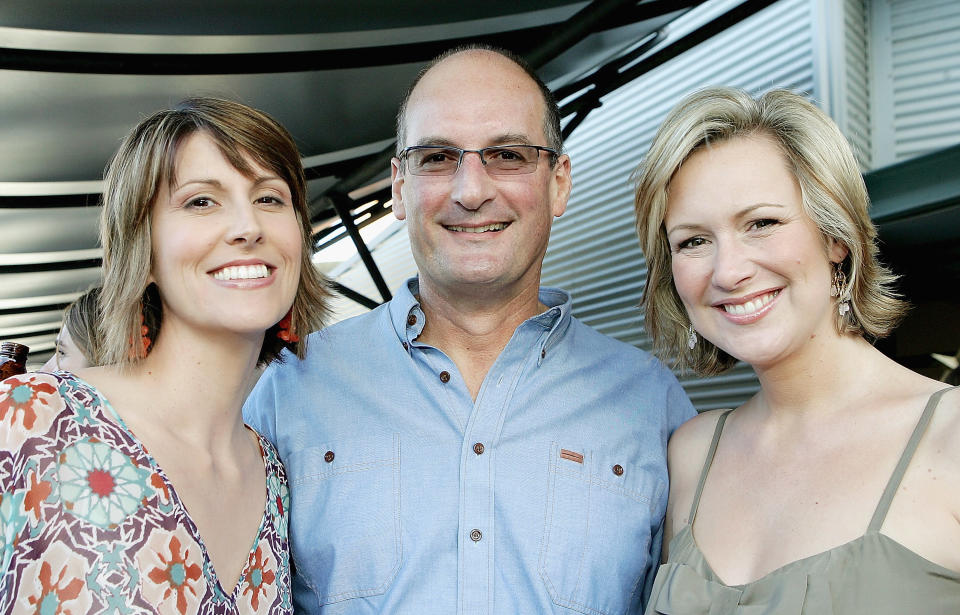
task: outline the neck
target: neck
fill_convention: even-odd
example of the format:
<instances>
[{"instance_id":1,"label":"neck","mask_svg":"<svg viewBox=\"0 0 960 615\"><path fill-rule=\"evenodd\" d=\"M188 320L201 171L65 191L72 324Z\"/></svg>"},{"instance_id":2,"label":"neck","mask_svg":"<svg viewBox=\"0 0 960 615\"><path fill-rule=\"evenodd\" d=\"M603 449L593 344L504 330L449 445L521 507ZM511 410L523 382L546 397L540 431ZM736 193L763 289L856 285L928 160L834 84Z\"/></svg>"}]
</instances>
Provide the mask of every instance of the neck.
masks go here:
<instances>
[{"instance_id":1,"label":"neck","mask_svg":"<svg viewBox=\"0 0 960 615\"><path fill-rule=\"evenodd\" d=\"M221 333L200 333L167 326L158 337L149 356L135 366L129 375L136 383L152 412L139 418L164 425L186 441L213 450L235 446L239 439L248 438L243 424L241 411L249 379L253 374L262 340L260 336L248 337Z\"/></svg>"},{"instance_id":2,"label":"neck","mask_svg":"<svg viewBox=\"0 0 960 615\"><path fill-rule=\"evenodd\" d=\"M836 334L816 343L811 341L803 352L767 368L754 367L761 384L761 391L751 403L757 403L764 408L771 418L802 415L822 416L843 408L843 400L868 394L871 387L872 374L888 362L881 354L860 336Z\"/></svg>"},{"instance_id":3,"label":"neck","mask_svg":"<svg viewBox=\"0 0 960 615\"><path fill-rule=\"evenodd\" d=\"M427 320L418 339L443 351L456 364L474 399L487 373L520 324L544 311L546 307L539 302L539 278L533 282L509 292L495 293L482 288L470 293L444 292L421 279L419 300Z\"/></svg>"},{"instance_id":4,"label":"neck","mask_svg":"<svg viewBox=\"0 0 960 615\"><path fill-rule=\"evenodd\" d=\"M462 346L477 350L482 349L500 352L509 340L517 326L546 309L539 301L539 279L521 287L502 292L491 292L485 288L469 289L469 292L451 291L436 288L428 282L421 280L418 299L427 318L420 339L437 347Z\"/></svg>"}]
</instances>

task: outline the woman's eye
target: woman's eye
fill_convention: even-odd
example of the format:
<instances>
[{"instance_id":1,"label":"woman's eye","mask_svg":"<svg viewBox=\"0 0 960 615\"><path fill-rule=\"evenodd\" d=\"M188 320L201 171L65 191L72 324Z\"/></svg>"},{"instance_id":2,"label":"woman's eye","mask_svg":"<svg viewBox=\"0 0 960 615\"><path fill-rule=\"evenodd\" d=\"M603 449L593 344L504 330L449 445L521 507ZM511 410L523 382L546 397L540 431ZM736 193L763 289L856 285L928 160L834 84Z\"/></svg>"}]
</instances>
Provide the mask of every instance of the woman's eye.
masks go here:
<instances>
[{"instance_id":1,"label":"woman's eye","mask_svg":"<svg viewBox=\"0 0 960 615\"><path fill-rule=\"evenodd\" d=\"M677 246L676 250L679 251L686 249L694 248L702 246L706 243L706 239L699 236L695 236L680 242Z\"/></svg>"},{"instance_id":2,"label":"woman's eye","mask_svg":"<svg viewBox=\"0 0 960 615\"><path fill-rule=\"evenodd\" d=\"M775 225L779 223L779 221L775 219L760 219L752 222L750 226L751 230L758 230L769 227Z\"/></svg>"},{"instance_id":3,"label":"woman's eye","mask_svg":"<svg viewBox=\"0 0 960 615\"><path fill-rule=\"evenodd\" d=\"M187 202L186 207L194 209L205 209L210 207L214 204L213 200L207 197L197 197Z\"/></svg>"},{"instance_id":4,"label":"woman's eye","mask_svg":"<svg viewBox=\"0 0 960 615\"><path fill-rule=\"evenodd\" d=\"M256 199L256 203L264 204L281 206L285 204L283 200L279 197L271 195L266 195L260 197Z\"/></svg>"}]
</instances>

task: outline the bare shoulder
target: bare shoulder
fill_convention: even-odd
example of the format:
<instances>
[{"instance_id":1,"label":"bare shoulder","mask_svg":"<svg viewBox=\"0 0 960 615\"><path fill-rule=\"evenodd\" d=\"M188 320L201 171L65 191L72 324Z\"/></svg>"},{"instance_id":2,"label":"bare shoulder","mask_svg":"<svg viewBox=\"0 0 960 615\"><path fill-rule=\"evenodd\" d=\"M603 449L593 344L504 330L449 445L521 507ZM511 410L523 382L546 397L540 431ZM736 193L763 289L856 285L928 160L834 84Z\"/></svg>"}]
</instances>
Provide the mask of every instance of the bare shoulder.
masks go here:
<instances>
[{"instance_id":1,"label":"bare shoulder","mask_svg":"<svg viewBox=\"0 0 960 615\"><path fill-rule=\"evenodd\" d=\"M931 444L937 449L944 449L955 452L952 456L960 468L960 387L953 387L941 395L926 435ZM946 385L940 385L940 389L946 388Z\"/></svg>"},{"instance_id":2,"label":"bare shoulder","mask_svg":"<svg viewBox=\"0 0 960 615\"><path fill-rule=\"evenodd\" d=\"M668 445L668 462L670 477L670 496L673 522L686 522L686 514L690 507L703 465L719 419L726 410L713 410L701 413L683 424L673 434ZM679 511L683 518L675 515Z\"/></svg>"},{"instance_id":3,"label":"bare shoulder","mask_svg":"<svg viewBox=\"0 0 960 615\"><path fill-rule=\"evenodd\" d=\"M684 465L693 456L700 456L700 461L693 460L699 465L714 435L720 416L728 410L711 410L700 413L684 423L673 433L669 443L669 455L672 467L674 461Z\"/></svg>"}]
</instances>

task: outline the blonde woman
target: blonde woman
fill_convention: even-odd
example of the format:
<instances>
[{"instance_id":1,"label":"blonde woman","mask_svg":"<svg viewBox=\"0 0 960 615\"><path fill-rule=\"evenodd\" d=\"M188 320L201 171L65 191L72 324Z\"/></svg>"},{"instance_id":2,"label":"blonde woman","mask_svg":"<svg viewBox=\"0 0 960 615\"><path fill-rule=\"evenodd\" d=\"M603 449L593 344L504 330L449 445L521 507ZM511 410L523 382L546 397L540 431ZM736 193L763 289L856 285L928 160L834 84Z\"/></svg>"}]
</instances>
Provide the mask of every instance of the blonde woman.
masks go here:
<instances>
[{"instance_id":1,"label":"blonde woman","mask_svg":"<svg viewBox=\"0 0 960 615\"><path fill-rule=\"evenodd\" d=\"M88 367L99 365L99 312L98 299L101 287L97 286L86 291L65 309L63 323L57 337L54 355L38 371L74 371Z\"/></svg>"},{"instance_id":2,"label":"blonde woman","mask_svg":"<svg viewBox=\"0 0 960 615\"><path fill-rule=\"evenodd\" d=\"M319 327L327 294L312 265L304 178L299 155L288 133L267 115L240 104L218 99L193 99L143 120L125 139L106 174L101 235L104 252L101 335L103 367L68 372L27 374L0 383L0 482L4 541L0 575L0 612L38 612L290 613L287 478L272 446L242 422L241 407L249 376L258 365L275 360L284 348L303 357L306 333Z\"/></svg>"},{"instance_id":3,"label":"blonde woman","mask_svg":"<svg viewBox=\"0 0 960 615\"><path fill-rule=\"evenodd\" d=\"M740 360L753 366L762 389L738 409L702 413L676 431L669 445L670 494L665 531L664 565L659 570L647 613L731 615L960 613L960 393L902 367L876 350L869 341L887 334L903 313L904 305L890 289L894 276L877 261L876 232L868 213L868 195L851 150L832 120L801 96L778 90L756 99L737 89L704 90L685 99L667 116L637 173L635 200L638 230L649 270L644 299L647 325L658 351L705 375L720 373Z\"/></svg>"}]
</instances>

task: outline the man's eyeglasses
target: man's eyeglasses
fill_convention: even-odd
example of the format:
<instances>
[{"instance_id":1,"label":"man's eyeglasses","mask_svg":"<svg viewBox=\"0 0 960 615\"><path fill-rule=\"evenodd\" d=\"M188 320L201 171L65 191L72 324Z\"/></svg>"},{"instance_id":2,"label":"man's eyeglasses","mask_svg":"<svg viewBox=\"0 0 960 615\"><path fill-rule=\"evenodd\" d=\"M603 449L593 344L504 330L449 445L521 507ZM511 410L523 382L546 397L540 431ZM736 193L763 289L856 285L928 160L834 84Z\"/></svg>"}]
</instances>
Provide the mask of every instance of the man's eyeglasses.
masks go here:
<instances>
[{"instance_id":1,"label":"man's eyeglasses","mask_svg":"<svg viewBox=\"0 0 960 615\"><path fill-rule=\"evenodd\" d=\"M488 174L495 176L529 174L536 171L538 164L540 151L548 152L552 158L557 156L557 151L548 147L529 145L506 145L489 147L477 150L468 150L447 146L435 146L426 145L406 147L399 155L400 160L405 161L410 174L421 176L450 176L456 174L465 154L470 153L478 154Z\"/></svg>"}]
</instances>

